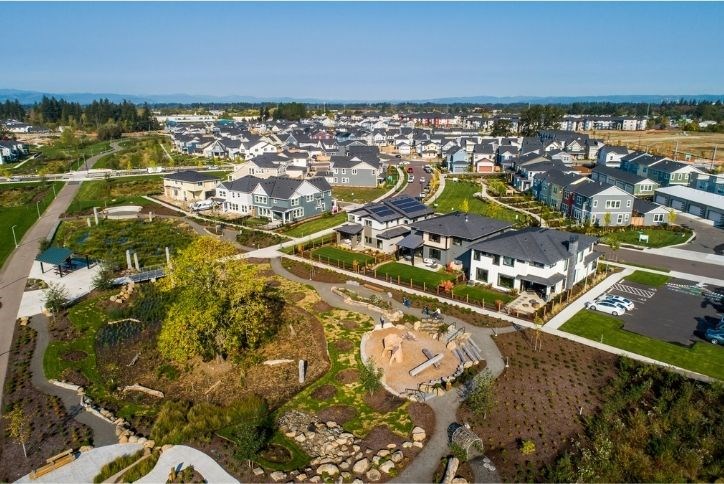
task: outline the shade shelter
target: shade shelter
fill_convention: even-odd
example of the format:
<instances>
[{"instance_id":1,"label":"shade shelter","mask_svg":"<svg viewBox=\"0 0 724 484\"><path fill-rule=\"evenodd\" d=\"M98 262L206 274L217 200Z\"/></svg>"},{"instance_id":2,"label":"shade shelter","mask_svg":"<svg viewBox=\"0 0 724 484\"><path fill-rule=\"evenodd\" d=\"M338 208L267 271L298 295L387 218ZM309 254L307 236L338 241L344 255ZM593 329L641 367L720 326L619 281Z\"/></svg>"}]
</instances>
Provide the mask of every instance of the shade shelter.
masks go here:
<instances>
[{"instance_id":1,"label":"shade shelter","mask_svg":"<svg viewBox=\"0 0 724 484\"><path fill-rule=\"evenodd\" d=\"M49 264L56 267L56 270L62 279L64 271L69 272L73 269L73 253L71 249L60 247L50 247L38 255L35 260L41 263L41 272L45 273L44 264ZM87 255L85 258L87 268L90 267L90 261Z\"/></svg>"}]
</instances>

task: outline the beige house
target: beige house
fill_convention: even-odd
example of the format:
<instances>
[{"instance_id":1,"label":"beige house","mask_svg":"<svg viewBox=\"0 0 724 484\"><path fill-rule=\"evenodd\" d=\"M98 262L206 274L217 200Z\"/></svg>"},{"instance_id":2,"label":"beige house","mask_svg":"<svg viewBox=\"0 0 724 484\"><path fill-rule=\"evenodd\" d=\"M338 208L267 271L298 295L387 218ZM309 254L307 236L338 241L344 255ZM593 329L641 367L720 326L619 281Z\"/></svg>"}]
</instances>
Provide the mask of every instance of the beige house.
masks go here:
<instances>
[{"instance_id":1,"label":"beige house","mask_svg":"<svg viewBox=\"0 0 724 484\"><path fill-rule=\"evenodd\" d=\"M209 199L213 196L219 179L211 175L189 170L174 173L164 176L164 192L165 196L171 199L186 202L192 202Z\"/></svg>"}]
</instances>

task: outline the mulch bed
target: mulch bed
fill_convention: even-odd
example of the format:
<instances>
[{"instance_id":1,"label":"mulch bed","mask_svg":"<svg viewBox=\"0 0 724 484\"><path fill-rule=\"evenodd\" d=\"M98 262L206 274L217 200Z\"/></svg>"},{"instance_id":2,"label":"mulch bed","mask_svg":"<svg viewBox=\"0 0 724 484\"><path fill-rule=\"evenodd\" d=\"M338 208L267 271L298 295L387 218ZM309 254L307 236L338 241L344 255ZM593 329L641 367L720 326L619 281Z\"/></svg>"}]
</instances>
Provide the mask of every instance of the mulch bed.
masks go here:
<instances>
[{"instance_id":1,"label":"mulch bed","mask_svg":"<svg viewBox=\"0 0 724 484\"><path fill-rule=\"evenodd\" d=\"M359 371L355 369L346 369L341 371L336 375L336 379L343 384L347 384L357 382L359 379Z\"/></svg>"},{"instance_id":2,"label":"mulch bed","mask_svg":"<svg viewBox=\"0 0 724 484\"><path fill-rule=\"evenodd\" d=\"M312 280L314 281L328 283L345 283L349 278L335 272L324 269L320 269L315 267L313 271ZM287 259L283 259L283 266L290 272L298 277L306 279L310 279L310 270L311 266L307 264L293 260Z\"/></svg>"},{"instance_id":3,"label":"mulch bed","mask_svg":"<svg viewBox=\"0 0 724 484\"><path fill-rule=\"evenodd\" d=\"M61 354L61 358L66 361L78 361L83 359L88 356L86 352L79 350L74 350Z\"/></svg>"},{"instance_id":4,"label":"mulch bed","mask_svg":"<svg viewBox=\"0 0 724 484\"><path fill-rule=\"evenodd\" d=\"M346 319L341 322L344 328L348 330L355 330L359 325L359 323L355 321Z\"/></svg>"},{"instance_id":5,"label":"mulch bed","mask_svg":"<svg viewBox=\"0 0 724 484\"><path fill-rule=\"evenodd\" d=\"M386 413L395 410L406 401L389 393L383 389L379 389L370 395L368 391L364 397L364 402L377 412Z\"/></svg>"},{"instance_id":6,"label":"mulch bed","mask_svg":"<svg viewBox=\"0 0 724 484\"><path fill-rule=\"evenodd\" d=\"M425 429L427 435L431 435L434 433L435 425L435 415L433 409L428 404L419 402L413 402L408 406L408 411L414 426L418 426Z\"/></svg>"},{"instance_id":7,"label":"mulch bed","mask_svg":"<svg viewBox=\"0 0 724 484\"><path fill-rule=\"evenodd\" d=\"M27 460L23 455L22 447L9 439L5 431L6 419L0 419L0 482L13 482L33 469L44 465L47 458L70 448L76 449L92 440L91 430L68 415L62 402L59 398L42 393L32 386L29 366L35 346L37 334L31 327L20 326L15 329L9 357L5 389L2 405L6 410L18 405L23 409L24 414L30 418L31 426L30 438L26 446L28 455Z\"/></svg>"},{"instance_id":8,"label":"mulch bed","mask_svg":"<svg viewBox=\"0 0 724 484\"><path fill-rule=\"evenodd\" d=\"M341 352L348 352L354 348L354 344L349 340L335 340L332 342L336 349L340 351Z\"/></svg>"},{"instance_id":9,"label":"mulch bed","mask_svg":"<svg viewBox=\"0 0 724 484\"><path fill-rule=\"evenodd\" d=\"M325 302L321 300L313 304L312 308L315 312L317 314L323 313L329 311L334 308Z\"/></svg>"},{"instance_id":10,"label":"mulch bed","mask_svg":"<svg viewBox=\"0 0 724 484\"><path fill-rule=\"evenodd\" d=\"M458 412L458 421L471 423L473 429L483 440L487 455L492 459L503 481L530 481L539 479L543 468L554 461L568 446L572 437L583 430L582 418L596 413L602 404L601 397L603 389L616 372L617 356L552 335L542 334L541 339L541 351L533 351L535 333L529 330L498 335L496 342L503 355L509 355L510 365L496 381L494 388L494 407L485 420L474 415L463 404ZM531 439L536 444L536 453L525 456L519 451L519 441ZM579 407L583 407L583 417L578 416Z\"/></svg>"},{"instance_id":11,"label":"mulch bed","mask_svg":"<svg viewBox=\"0 0 724 484\"><path fill-rule=\"evenodd\" d=\"M332 385L327 384L319 387L314 390L311 394L312 398L316 400L325 401L333 397L336 393L336 388Z\"/></svg>"},{"instance_id":12,"label":"mulch bed","mask_svg":"<svg viewBox=\"0 0 724 484\"><path fill-rule=\"evenodd\" d=\"M362 448L366 447L375 451L386 448L388 444L393 443L397 444L398 448L400 448L405 439L389 429L386 425L373 428L362 440L361 444Z\"/></svg>"},{"instance_id":13,"label":"mulch bed","mask_svg":"<svg viewBox=\"0 0 724 484\"><path fill-rule=\"evenodd\" d=\"M333 421L341 425L354 418L357 413L353 407L345 405L334 405L320 410L316 413L319 420L324 422Z\"/></svg>"},{"instance_id":14,"label":"mulch bed","mask_svg":"<svg viewBox=\"0 0 724 484\"><path fill-rule=\"evenodd\" d=\"M62 380L81 386L86 387L90 382L80 371L76 369L66 368L61 375Z\"/></svg>"}]
</instances>

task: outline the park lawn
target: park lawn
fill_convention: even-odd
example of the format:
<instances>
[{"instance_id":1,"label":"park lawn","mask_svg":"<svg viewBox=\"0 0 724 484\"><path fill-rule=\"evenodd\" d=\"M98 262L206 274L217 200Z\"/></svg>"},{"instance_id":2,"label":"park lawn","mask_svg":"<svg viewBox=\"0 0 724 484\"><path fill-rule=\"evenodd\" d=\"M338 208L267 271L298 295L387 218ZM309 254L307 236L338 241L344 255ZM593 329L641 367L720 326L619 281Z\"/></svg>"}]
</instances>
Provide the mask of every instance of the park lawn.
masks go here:
<instances>
[{"instance_id":1,"label":"park lawn","mask_svg":"<svg viewBox=\"0 0 724 484\"><path fill-rule=\"evenodd\" d=\"M291 237L300 237L307 236L320 231L340 225L347 220L347 214L344 212L340 212L333 215L324 215L315 219L300 223L290 227L283 227L279 229L279 232Z\"/></svg>"},{"instance_id":2,"label":"park lawn","mask_svg":"<svg viewBox=\"0 0 724 484\"><path fill-rule=\"evenodd\" d=\"M97 161L94 167L100 169L104 168L117 170L124 169L132 169L152 167L169 164L169 158L165 153L161 145L162 137L158 136L151 136L139 138L128 138L120 142L121 150L115 152L102 157Z\"/></svg>"},{"instance_id":3,"label":"park lawn","mask_svg":"<svg viewBox=\"0 0 724 484\"><path fill-rule=\"evenodd\" d=\"M383 195L395 185L393 183L391 186L383 185L374 188L364 187L332 187L332 197L337 200L356 203L368 203L378 198Z\"/></svg>"},{"instance_id":4,"label":"park lawn","mask_svg":"<svg viewBox=\"0 0 724 484\"><path fill-rule=\"evenodd\" d=\"M104 208L108 206L125 205L131 204L145 206L155 203L142 197L144 196L163 193L163 181L161 175L144 175L140 176L103 179L83 182L74 199L67 210L67 214L75 214L88 211L95 207Z\"/></svg>"},{"instance_id":5,"label":"park lawn","mask_svg":"<svg viewBox=\"0 0 724 484\"><path fill-rule=\"evenodd\" d=\"M494 218L515 222L526 223L528 217L525 215L493 203L489 203L474 197L475 193L480 192L480 185L467 181L461 181L455 182L450 177L446 181L444 190L433 206L436 212L445 213L456 211L460 211L464 200L468 200L469 212L484 216Z\"/></svg>"},{"instance_id":6,"label":"park lawn","mask_svg":"<svg viewBox=\"0 0 724 484\"><path fill-rule=\"evenodd\" d=\"M689 348L673 344L624 330L622 321L610 316L584 310L578 313L559 328L564 331L581 336L594 341L601 341L605 344L671 364L676 366L724 380L724 351L716 346L706 343L696 343Z\"/></svg>"},{"instance_id":7,"label":"park lawn","mask_svg":"<svg viewBox=\"0 0 724 484\"><path fill-rule=\"evenodd\" d=\"M604 243L607 243L607 240L614 239L620 243L644 246L648 247L659 248L682 243L688 239L691 235L691 231L677 232L660 228L633 228L628 230L619 232L614 232L607 234L603 234ZM639 242L639 234L642 233L649 236L649 243Z\"/></svg>"},{"instance_id":8,"label":"park lawn","mask_svg":"<svg viewBox=\"0 0 724 484\"><path fill-rule=\"evenodd\" d=\"M359 353L362 335L372 329L374 323L370 317L351 311L333 309L317 315L323 326L328 345L331 366L327 373L299 393L278 411L279 416L289 409L297 409L311 413L315 413L331 406L341 406L350 407L356 410L355 416L342 425L344 429L360 437L364 437L369 431L378 426L384 425L403 436L408 436L412 429L412 422L407 410L409 402L405 402L394 410L387 412L379 412L370 407L365 401L365 392L358 380L345 384L336 377L341 371L359 368L361 362ZM335 387L335 393L330 399L320 400L313 397L315 390L326 385ZM348 345L350 350L340 350Z\"/></svg>"},{"instance_id":9,"label":"park lawn","mask_svg":"<svg viewBox=\"0 0 724 484\"><path fill-rule=\"evenodd\" d=\"M353 265L355 260L361 266L368 264L372 264L376 261L374 257L361 253L349 251L344 249L328 246L327 246L312 250L311 254L315 259L319 259L323 262L331 263L340 262L346 265Z\"/></svg>"},{"instance_id":10,"label":"park lawn","mask_svg":"<svg viewBox=\"0 0 724 484\"><path fill-rule=\"evenodd\" d=\"M399 279L401 285L409 285L410 281L419 286L434 289L442 282L448 280L456 280L454 275L442 272L437 272L408 265L396 262L390 262L377 268L377 275L388 275L395 283Z\"/></svg>"},{"instance_id":11,"label":"park lawn","mask_svg":"<svg viewBox=\"0 0 724 484\"><path fill-rule=\"evenodd\" d=\"M665 284L669 281L670 277L669 276L643 271L637 270L625 278L628 281L633 282L652 287L657 287L661 286Z\"/></svg>"},{"instance_id":12,"label":"park lawn","mask_svg":"<svg viewBox=\"0 0 724 484\"><path fill-rule=\"evenodd\" d=\"M15 234L19 245L23 236L38 219L37 210L43 213L54 199L53 186L56 194L63 188L64 182L54 182L52 183L24 183L0 185L0 268L15 247L12 231L12 227L15 226Z\"/></svg>"},{"instance_id":13,"label":"park lawn","mask_svg":"<svg viewBox=\"0 0 724 484\"><path fill-rule=\"evenodd\" d=\"M500 300L505 304L513 300L513 297L508 294L478 285L474 286L470 286L466 284L461 284L454 287L452 291L453 295L464 298L467 296L471 302L484 302L485 304L494 305L496 300Z\"/></svg>"}]
</instances>

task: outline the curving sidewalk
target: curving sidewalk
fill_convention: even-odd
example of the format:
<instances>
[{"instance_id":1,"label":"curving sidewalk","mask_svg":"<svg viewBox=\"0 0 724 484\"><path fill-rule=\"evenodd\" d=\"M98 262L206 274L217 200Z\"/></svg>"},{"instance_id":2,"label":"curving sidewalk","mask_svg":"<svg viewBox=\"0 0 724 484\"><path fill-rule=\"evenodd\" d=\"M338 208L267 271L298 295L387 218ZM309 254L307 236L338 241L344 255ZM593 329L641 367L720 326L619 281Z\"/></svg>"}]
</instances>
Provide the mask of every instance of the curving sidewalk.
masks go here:
<instances>
[{"instance_id":1,"label":"curving sidewalk","mask_svg":"<svg viewBox=\"0 0 724 484\"><path fill-rule=\"evenodd\" d=\"M155 467L147 475L135 482L153 484L167 482L170 470L174 467L177 472L192 465L196 471L200 473L209 484L222 483L237 483L239 481L229 474L213 459L203 452L191 447L180 445L176 445L165 451L161 455Z\"/></svg>"},{"instance_id":2,"label":"curving sidewalk","mask_svg":"<svg viewBox=\"0 0 724 484\"><path fill-rule=\"evenodd\" d=\"M488 201L499 205L511 210L521 213L525 214L538 221L542 228L548 227L547 223L542 217L524 209L518 208L507 204L498 200L487 193L487 186L481 179L481 190L480 194L482 198Z\"/></svg>"}]
</instances>

